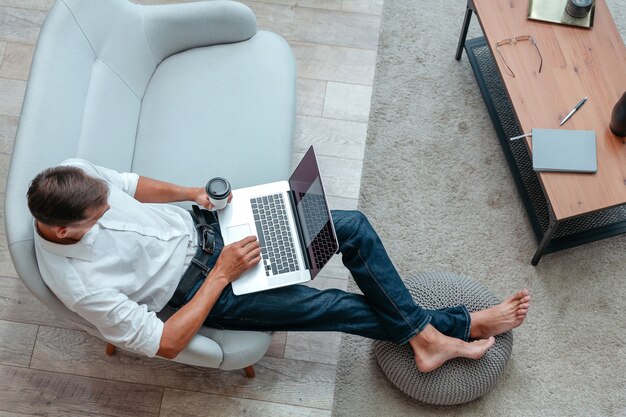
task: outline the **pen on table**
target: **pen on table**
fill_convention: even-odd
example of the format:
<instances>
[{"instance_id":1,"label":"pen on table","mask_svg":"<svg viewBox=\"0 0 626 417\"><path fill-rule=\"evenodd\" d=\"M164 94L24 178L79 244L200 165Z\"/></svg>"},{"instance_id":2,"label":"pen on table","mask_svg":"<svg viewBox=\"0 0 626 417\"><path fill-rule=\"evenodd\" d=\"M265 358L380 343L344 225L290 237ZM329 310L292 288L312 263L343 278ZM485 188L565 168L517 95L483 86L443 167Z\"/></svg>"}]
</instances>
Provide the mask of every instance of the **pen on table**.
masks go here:
<instances>
[{"instance_id":1,"label":"pen on table","mask_svg":"<svg viewBox=\"0 0 626 417\"><path fill-rule=\"evenodd\" d=\"M578 111L581 106L586 102L587 98L588 97L584 97L565 117L561 122L559 126L561 126L577 111Z\"/></svg>"},{"instance_id":2,"label":"pen on table","mask_svg":"<svg viewBox=\"0 0 626 417\"><path fill-rule=\"evenodd\" d=\"M520 136L511 137L510 140L511 141L517 140L525 137L529 137L532 136L532 133L525 133L527 134L518 135Z\"/></svg>"}]
</instances>

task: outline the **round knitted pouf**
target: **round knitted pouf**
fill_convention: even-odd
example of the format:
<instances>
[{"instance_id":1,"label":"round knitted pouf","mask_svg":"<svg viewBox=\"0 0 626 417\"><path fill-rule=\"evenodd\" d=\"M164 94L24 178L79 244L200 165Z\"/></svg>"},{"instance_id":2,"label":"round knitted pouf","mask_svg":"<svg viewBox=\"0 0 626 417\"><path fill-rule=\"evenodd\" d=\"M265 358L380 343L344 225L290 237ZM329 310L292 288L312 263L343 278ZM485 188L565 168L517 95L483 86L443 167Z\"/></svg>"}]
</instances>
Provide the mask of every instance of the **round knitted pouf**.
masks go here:
<instances>
[{"instance_id":1,"label":"round knitted pouf","mask_svg":"<svg viewBox=\"0 0 626 417\"><path fill-rule=\"evenodd\" d=\"M412 349L408 344L400 345L388 342L375 341L375 350L380 366L390 381L405 394L422 402L439 405L451 405L464 403L475 399L487 393L494 385L506 366L511 354L513 341L512 331L496 337L496 344L479 360L460 358L452 359L436 370L428 373L422 373L417 370ZM416 303L426 309L438 309L464 305L471 312L487 308L499 303L496 297L484 286L466 277L450 273L432 272L422 273L410 278L405 284Z\"/></svg>"}]
</instances>

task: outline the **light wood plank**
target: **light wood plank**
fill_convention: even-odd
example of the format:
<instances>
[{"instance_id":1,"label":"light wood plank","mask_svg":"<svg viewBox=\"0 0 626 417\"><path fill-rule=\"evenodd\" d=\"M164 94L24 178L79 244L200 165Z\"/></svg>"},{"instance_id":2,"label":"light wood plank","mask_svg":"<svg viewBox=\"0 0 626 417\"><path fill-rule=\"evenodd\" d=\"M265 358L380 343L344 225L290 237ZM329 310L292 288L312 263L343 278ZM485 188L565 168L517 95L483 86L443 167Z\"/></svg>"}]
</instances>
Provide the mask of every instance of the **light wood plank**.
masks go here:
<instances>
[{"instance_id":1,"label":"light wood plank","mask_svg":"<svg viewBox=\"0 0 626 417\"><path fill-rule=\"evenodd\" d=\"M289 332L285 349L285 358L335 365L337 362L341 333L331 332Z\"/></svg>"},{"instance_id":2,"label":"light wood plank","mask_svg":"<svg viewBox=\"0 0 626 417\"><path fill-rule=\"evenodd\" d=\"M6 237L6 232L4 226L4 203L5 195L4 193L0 193L0 226L1 234L5 237ZM9 248L8 247L8 242L5 238L4 240L0 240L0 248L5 249Z\"/></svg>"},{"instance_id":3,"label":"light wood plank","mask_svg":"<svg viewBox=\"0 0 626 417\"><path fill-rule=\"evenodd\" d=\"M358 206L358 198L348 198L333 196L327 196L329 204L331 210L356 210Z\"/></svg>"},{"instance_id":4,"label":"light wood plank","mask_svg":"<svg viewBox=\"0 0 626 417\"><path fill-rule=\"evenodd\" d=\"M0 78L0 91L2 91L2 100L0 100L0 115L7 116L19 117L24 96L26 84L26 82L22 80L15 80L3 78Z\"/></svg>"},{"instance_id":5,"label":"light wood plank","mask_svg":"<svg viewBox=\"0 0 626 417\"><path fill-rule=\"evenodd\" d=\"M341 0L255 0L262 3L275 4L289 6L293 8L298 7L303 7L324 9L331 10L341 10Z\"/></svg>"},{"instance_id":6,"label":"light wood plank","mask_svg":"<svg viewBox=\"0 0 626 417\"><path fill-rule=\"evenodd\" d=\"M373 83L376 60L376 51L343 47L296 42L291 41L290 45L296 57L298 76L306 78L356 84L369 85Z\"/></svg>"},{"instance_id":7,"label":"light wood plank","mask_svg":"<svg viewBox=\"0 0 626 417\"><path fill-rule=\"evenodd\" d=\"M304 8L262 3L247 0L243 2L255 12L258 27L276 32L289 41L312 43L366 49L375 51L377 48L380 20L379 16L308 8Z\"/></svg>"},{"instance_id":8,"label":"light wood plank","mask_svg":"<svg viewBox=\"0 0 626 417\"><path fill-rule=\"evenodd\" d=\"M21 8L26 9L32 9L45 11L49 10L54 3L55 0L0 0L0 6L8 6Z\"/></svg>"},{"instance_id":9,"label":"light wood plank","mask_svg":"<svg viewBox=\"0 0 626 417\"><path fill-rule=\"evenodd\" d=\"M7 45L2 62L0 66L0 77L27 81L31 65L34 51L34 45L14 43L10 41Z\"/></svg>"},{"instance_id":10,"label":"light wood plank","mask_svg":"<svg viewBox=\"0 0 626 417\"><path fill-rule=\"evenodd\" d=\"M343 11L364 13L373 14L378 16L382 15L383 0L343 0L341 10Z\"/></svg>"},{"instance_id":11,"label":"light wood plank","mask_svg":"<svg viewBox=\"0 0 626 417\"><path fill-rule=\"evenodd\" d=\"M367 123L349 121L306 116L297 116L294 151L304 153L308 150L309 146L314 145L317 156L335 156L340 155L344 158L362 161L364 153L367 133Z\"/></svg>"},{"instance_id":12,"label":"light wood plank","mask_svg":"<svg viewBox=\"0 0 626 417\"><path fill-rule=\"evenodd\" d=\"M20 8L14 7L0 6L0 40L4 41L34 44L36 41L47 12L46 11Z\"/></svg>"},{"instance_id":13,"label":"light wood plank","mask_svg":"<svg viewBox=\"0 0 626 417\"><path fill-rule=\"evenodd\" d=\"M0 236L0 276L11 277L17 278L17 273L13 265L8 248L8 245L6 235L4 232L4 223L0 227L3 232Z\"/></svg>"},{"instance_id":14,"label":"light wood plank","mask_svg":"<svg viewBox=\"0 0 626 417\"><path fill-rule=\"evenodd\" d=\"M326 82L324 81L299 78L297 80L297 114L301 115L316 116L321 117L323 110L324 100L326 89Z\"/></svg>"},{"instance_id":15,"label":"light wood plank","mask_svg":"<svg viewBox=\"0 0 626 417\"><path fill-rule=\"evenodd\" d=\"M13 365L25 367L29 366L32 351L37 333L38 326L34 325L5 321L0 319L0 363L7 365Z\"/></svg>"},{"instance_id":16,"label":"light wood plank","mask_svg":"<svg viewBox=\"0 0 626 417\"><path fill-rule=\"evenodd\" d=\"M6 187L7 176L11 158L10 155L4 154L0 154L0 193L5 193Z\"/></svg>"},{"instance_id":17,"label":"light wood plank","mask_svg":"<svg viewBox=\"0 0 626 417\"><path fill-rule=\"evenodd\" d=\"M158 416L163 389L139 384L130 384L29 369L0 365L0 403L6 412L73 417L85 416L152 417Z\"/></svg>"},{"instance_id":18,"label":"light wood plank","mask_svg":"<svg viewBox=\"0 0 626 417\"><path fill-rule=\"evenodd\" d=\"M0 417L30 417L35 416L32 414L25 414L13 412L10 412L0 411Z\"/></svg>"},{"instance_id":19,"label":"light wood plank","mask_svg":"<svg viewBox=\"0 0 626 417\"><path fill-rule=\"evenodd\" d=\"M270 357L279 358L284 358L285 344L286 344L287 334L286 332L274 332L272 335L272 342L269 347L267 353L266 351L266 356Z\"/></svg>"},{"instance_id":20,"label":"light wood plank","mask_svg":"<svg viewBox=\"0 0 626 417\"><path fill-rule=\"evenodd\" d=\"M58 318L46 307L37 300L24 285L19 278L0 277L0 309L0 320L4 320L39 325L62 327L72 329L80 329L77 325L70 321Z\"/></svg>"},{"instance_id":21,"label":"light wood plank","mask_svg":"<svg viewBox=\"0 0 626 417\"><path fill-rule=\"evenodd\" d=\"M212 415L210 411L207 415L207 410L219 410L219 416L242 416L305 417L330 416L330 411L318 409L245 399L213 395L203 393L166 389L164 395L160 417L190 417Z\"/></svg>"},{"instance_id":22,"label":"light wood plank","mask_svg":"<svg viewBox=\"0 0 626 417\"><path fill-rule=\"evenodd\" d=\"M8 241L6 237L6 228L4 222L5 218L4 217L4 200L5 194L0 192L0 199L3 199L0 202L0 251L6 250L8 253ZM5 266L10 268L13 269L12 261L8 259L8 264ZM0 271L8 268L5 268L0 265ZM2 178L0 181L6 182L6 178ZM0 272L0 277L2 274ZM0 256L0 260L2 259Z\"/></svg>"},{"instance_id":23,"label":"light wood plank","mask_svg":"<svg viewBox=\"0 0 626 417\"><path fill-rule=\"evenodd\" d=\"M369 119L370 102L372 91L372 87L360 85L329 82L327 86L323 113L323 117L328 118L357 121L367 123Z\"/></svg>"},{"instance_id":24,"label":"light wood plank","mask_svg":"<svg viewBox=\"0 0 626 417\"><path fill-rule=\"evenodd\" d=\"M117 381L143 383L147 381L156 386L202 392L213 394L327 409L332 407L334 387L335 369L331 366L287 359L266 357L254 365L257 376L253 379L246 379L242 372L227 371L198 367L192 367L157 358L152 359L132 354L119 349L116 355L108 358L104 352L104 342L83 332L42 326L39 331L30 368L71 373L79 375L97 377Z\"/></svg>"},{"instance_id":25,"label":"light wood plank","mask_svg":"<svg viewBox=\"0 0 626 417\"><path fill-rule=\"evenodd\" d=\"M12 152L19 119L18 117L0 116L0 153L10 155Z\"/></svg>"},{"instance_id":26,"label":"light wood plank","mask_svg":"<svg viewBox=\"0 0 626 417\"><path fill-rule=\"evenodd\" d=\"M3 60L5 49L6 51L7 42L0 42L0 66Z\"/></svg>"},{"instance_id":27,"label":"light wood plank","mask_svg":"<svg viewBox=\"0 0 626 417\"><path fill-rule=\"evenodd\" d=\"M362 167L362 162L357 160L319 155L318 160L321 174L323 178L325 191L328 195L347 198L358 198L359 194L360 182ZM294 152L292 159L292 169L294 169L304 155L304 153Z\"/></svg>"}]
</instances>

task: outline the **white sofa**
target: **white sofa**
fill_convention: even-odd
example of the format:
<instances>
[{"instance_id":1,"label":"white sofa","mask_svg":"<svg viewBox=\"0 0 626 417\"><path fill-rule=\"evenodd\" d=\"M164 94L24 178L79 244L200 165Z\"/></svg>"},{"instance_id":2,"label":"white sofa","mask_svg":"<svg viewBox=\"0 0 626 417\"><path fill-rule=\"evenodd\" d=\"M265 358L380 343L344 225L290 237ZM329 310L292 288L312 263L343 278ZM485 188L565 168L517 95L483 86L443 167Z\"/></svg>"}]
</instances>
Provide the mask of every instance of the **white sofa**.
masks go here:
<instances>
[{"instance_id":1,"label":"white sofa","mask_svg":"<svg viewBox=\"0 0 626 417\"><path fill-rule=\"evenodd\" d=\"M263 182L286 179L289 173L295 117L295 62L288 44L276 34L257 30L255 16L249 8L239 3L222 1L143 6L124 0L58 0L51 10L41 31L34 56L8 176L5 205L5 220L10 253L17 272L31 292L57 315L74 321L93 334L101 337L95 328L64 306L44 284L37 268L33 243L32 219L26 205L26 188L35 174L70 157L84 158L96 164L185 185L200 185L213 176L227 177L235 188ZM234 332L204 328L174 361L201 366L238 369L247 367L260 359L269 347L271 335L260 332Z\"/></svg>"}]
</instances>

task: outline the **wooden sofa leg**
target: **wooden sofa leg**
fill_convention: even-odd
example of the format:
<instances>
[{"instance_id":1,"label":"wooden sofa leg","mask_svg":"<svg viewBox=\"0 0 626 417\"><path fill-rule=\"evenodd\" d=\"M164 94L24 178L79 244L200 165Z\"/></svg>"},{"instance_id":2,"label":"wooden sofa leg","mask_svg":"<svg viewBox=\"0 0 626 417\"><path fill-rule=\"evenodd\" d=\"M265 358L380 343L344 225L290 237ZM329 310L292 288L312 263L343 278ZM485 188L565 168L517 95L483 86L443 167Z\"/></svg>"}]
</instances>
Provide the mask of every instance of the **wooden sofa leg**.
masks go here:
<instances>
[{"instance_id":1,"label":"wooden sofa leg","mask_svg":"<svg viewBox=\"0 0 626 417\"><path fill-rule=\"evenodd\" d=\"M107 343L106 350L106 352L107 356L111 356L115 354L116 350L116 346L111 344L112 343Z\"/></svg>"},{"instance_id":2,"label":"wooden sofa leg","mask_svg":"<svg viewBox=\"0 0 626 417\"><path fill-rule=\"evenodd\" d=\"M247 378L254 378L255 376L255 371L252 365L245 368L244 369L245 374Z\"/></svg>"}]
</instances>

